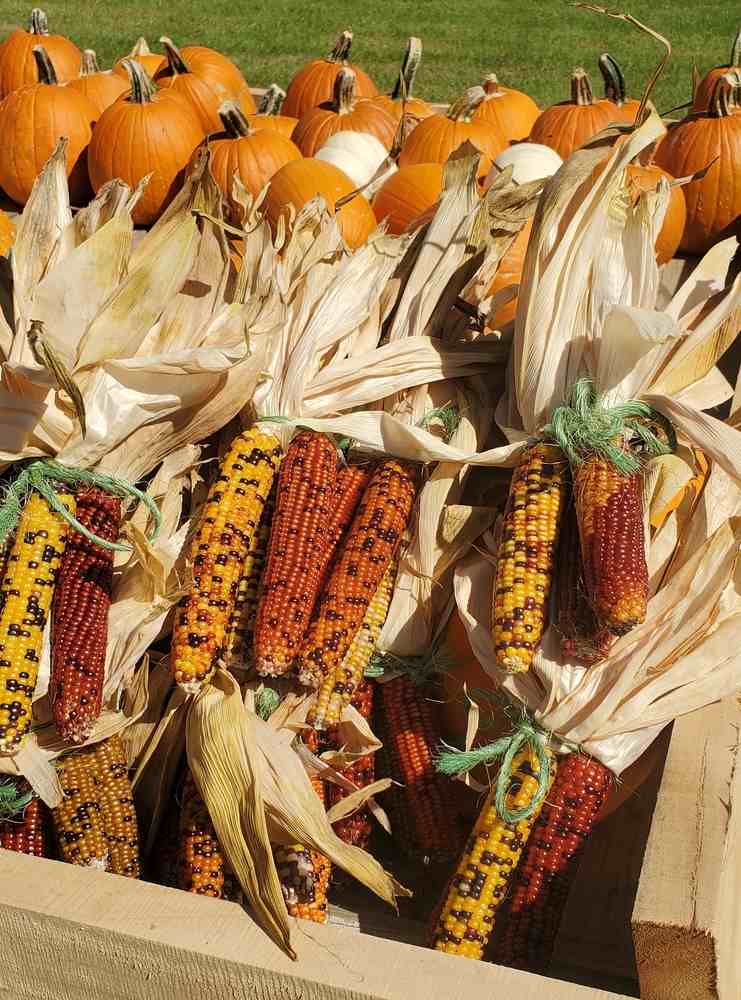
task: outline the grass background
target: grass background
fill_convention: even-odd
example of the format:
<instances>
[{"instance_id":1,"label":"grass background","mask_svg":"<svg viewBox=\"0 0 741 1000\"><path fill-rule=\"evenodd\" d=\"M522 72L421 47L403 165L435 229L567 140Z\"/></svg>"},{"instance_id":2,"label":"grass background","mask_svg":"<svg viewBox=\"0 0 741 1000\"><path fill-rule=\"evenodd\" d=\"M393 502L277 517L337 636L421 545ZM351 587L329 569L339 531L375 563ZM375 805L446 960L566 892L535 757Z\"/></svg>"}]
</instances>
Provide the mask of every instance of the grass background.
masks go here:
<instances>
[{"instance_id":1,"label":"grass background","mask_svg":"<svg viewBox=\"0 0 741 1000\"><path fill-rule=\"evenodd\" d=\"M337 32L350 26L355 34L352 59L369 72L382 91L391 88L407 36L414 34L422 38L424 51L416 88L418 96L438 101L451 101L462 88L479 82L485 72L496 72L502 82L527 91L542 105L567 98L570 68L583 64L601 96L601 80L595 63L601 51L610 51L624 68L630 96L637 96L661 52L658 44L627 24L578 9L561 0L527 0L523 3L473 0L352 0L273 0L269 3L249 4L226 0L48 0L44 5L53 31L68 34L82 47L95 48L104 67L129 50L137 37L144 34L155 51L158 37L169 34L179 45L196 42L222 50L237 62L252 86L265 86L274 81L285 87L296 69L306 60L327 53ZM655 92L656 104L662 112L688 100L693 61L703 70L727 61L740 16L737 2L700 2L693 0L626 0L628 11L670 39L674 54ZM0 38L27 18L31 4L4 0L0 17Z\"/></svg>"}]
</instances>

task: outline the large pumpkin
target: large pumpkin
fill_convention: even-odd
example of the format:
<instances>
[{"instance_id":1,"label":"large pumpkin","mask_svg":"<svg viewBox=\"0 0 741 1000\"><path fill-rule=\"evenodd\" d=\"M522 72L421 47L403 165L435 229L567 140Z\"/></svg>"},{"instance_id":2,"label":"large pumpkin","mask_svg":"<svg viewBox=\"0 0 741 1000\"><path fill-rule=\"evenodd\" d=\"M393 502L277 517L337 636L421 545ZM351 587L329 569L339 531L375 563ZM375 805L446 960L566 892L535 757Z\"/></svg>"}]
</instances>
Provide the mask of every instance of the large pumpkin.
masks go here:
<instances>
[{"instance_id":1,"label":"large pumpkin","mask_svg":"<svg viewBox=\"0 0 741 1000\"><path fill-rule=\"evenodd\" d=\"M420 39L415 37L409 37L406 49L395 86L390 94L379 95L371 100L387 111L397 123L401 120L402 113L412 116L414 119L423 120L434 113L433 108L426 102L413 96L414 83L421 59L422 51L422 44Z\"/></svg>"},{"instance_id":2,"label":"large pumpkin","mask_svg":"<svg viewBox=\"0 0 741 1000\"><path fill-rule=\"evenodd\" d=\"M356 93L359 98L370 98L378 96L378 91L371 78L357 66L347 62L353 39L353 31L346 30L341 33L329 55L323 59L316 59L307 64L296 73L288 85L283 113L300 119L306 112L333 98L335 77L343 66L348 66L356 73Z\"/></svg>"},{"instance_id":3,"label":"large pumpkin","mask_svg":"<svg viewBox=\"0 0 741 1000\"><path fill-rule=\"evenodd\" d=\"M256 129L272 129L278 132L286 138L290 139L298 123L298 119L282 114L282 106L287 94L274 82L265 92L261 100L256 114L246 116L250 126Z\"/></svg>"},{"instance_id":4,"label":"large pumpkin","mask_svg":"<svg viewBox=\"0 0 741 1000\"><path fill-rule=\"evenodd\" d=\"M195 113L188 104L171 91L158 91L140 63L134 60L124 60L131 86L130 93L113 104L102 114L95 128L89 151L89 169L91 182L96 192L109 181L118 177L133 188L147 175L151 177L133 211L133 219L138 224L149 224L155 221L180 188L184 171L194 150L203 139L203 130ZM167 143L161 140L167 135Z\"/></svg>"},{"instance_id":5,"label":"large pumpkin","mask_svg":"<svg viewBox=\"0 0 741 1000\"><path fill-rule=\"evenodd\" d=\"M93 50L87 49L83 54L80 75L69 83L69 87L77 90L87 98L96 110L96 120L104 110L130 89L128 82L119 75L111 71L100 71L97 61L96 54Z\"/></svg>"},{"instance_id":6,"label":"large pumpkin","mask_svg":"<svg viewBox=\"0 0 741 1000\"><path fill-rule=\"evenodd\" d=\"M739 29L732 46L728 65L713 68L702 78L693 96L692 111L702 113L707 111L718 80L726 74L735 70L741 71L741 29Z\"/></svg>"},{"instance_id":7,"label":"large pumpkin","mask_svg":"<svg viewBox=\"0 0 741 1000\"><path fill-rule=\"evenodd\" d=\"M372 201L373 210L379 223L385 220L390 233L397 235L405 232L414 221L439 200L443 184L443 165L436 163L424 163L401 167L397 172L391 175L377 191Z\"/></svg>"},{"instance_id":8,"label":"large pumpkin","mask_svg":"<svg viewBox=\"0 0 741 1000\"><path fill-rule=\"evenodd\" d=\"M211 49L194 46L179 50L169 38L164 37L160 39L166 51L166 63L155 76L157 86L164 89L170 89L189 103L197 114L205 133L219 131L221 127L219 108L226 101L238 101L245 114L255 113L256 108L247 84L238 69L225 57Z\"/></svg>"},{"instance_id":9,"label":"large pumpkin","mask_svg":"<svg viewBox=\"0 0 741 1000\"><path fill-rule=\"evenodd\" d=\"M211 173L227 201L231 221L237 224L241 221L241 208L232 196L234 179L238 176L246 189L255 197L282 166L293 160L301 159L301 153L294 143L277 132L269 129L257 130L251 127L236 102L225 102L220 109L220 116L227 137L211 140Z\"/></svg>"},{"instance_id":10,"label":"large pumpkin","mask_svg":"<svg viewBox=\"0 0 741 1000\"><path fill-rule=\"evenodd\" d=\"M640 105L640 101L627 98L624 76L618 62L608 53L603 53L599 58L598 65L603 78L605 94L601 104L606 104L608 111L612 114L614 122L633 124Z\"/></svg>"},{"instance_id":11,"label":"large pumpkin","mask_svg":"<svg viewBox=\"0 0 741 1000\"><path fill-rule=\"evenodd\" d=\"M474 113L485 98L483 88L472 88L453 104L447 114L434 114L418 124L407 138L399 159L399 167L421 163L445 163L452 152L468 141L482 153L482 171L487 170L490 164L508 143L497 126L488 121L474 120Z\"/></svg>"},{"instance_id":12,"label":"large pumpkin","mask_svg":"<svg viewBox=\"0 0 741 1000\"><path fill-rule=\"evenodd\" d=\"M160 53L152 53L145 38L140 37L128 55L117 60L113 68L113 72L122 77L128 83L128 75L123 63L125 58L137 60L143 67L149 76L153 77L166 63L164 55Z\"/></svg>"},{"instance_id":13,"label":"large pumpkin","mask_svg":"<svg viewBox=\"0 0 741 1000\"><path fill-rule=\"evenodd\" d=\"M741 183L739 179L739 163L741 159L741 114L736 113L741 92L741 75L734 73L722 76L717 82L707 112L691 114L672 128L660 143L656 152L656 163L676 178L688 176L711 165L704 176L684 186L687 217L680 249L689 254L702 254L721 238L731 235L738 235L741 230Z\"/></svg>"},{"instance_id":14,"label":"large pumpkin","mask_svg":"<svg viewBox=\"0 0 741 1000\"><path fill-rule=\"evenodd\" d=\"M40 82L13 92L0 105L0 186L16 203L25 204L31 192L34 182L61 137L67 137L66 163L71 203L78 205L87 201L90 191L86 159L86 154L92 133L92 124L97 117L96 110L83 94L72 88L58 84L55 71L43 46L37 45L33 50Z\"/></svg>"},{"instance_id":15,"label":"large pumpkin","mask_svg":"<svg viewBox=\"0 0 741 1000\"><path fill-rule=\"evenodd\" d=\"M501 86L495 73L486 75L483 86L486 97L474 114L474 120L488 121L496 125L508 143L527 139L534 123L541 112L534 100L526 94L518 90Z\"/></svg>"},{"instance_id":16,"label":"large pumpkin","mask_svg":"<svg viewBox=\"0 0 741 1000\"><path fill-rule=\"evenodd\" d=\"M530 136L531 141L549 146L559 154L562 159L566 159L589 139L612 122L615 117L615 107L606 101L595 101L588 76L583 69L578 68L573 71L571 79L571 99L551 106L542 112L534 124Z\"/></svg>"},{"instance_id":17,"label":"large pumpkin","mask_svg":"<svg viewBox=\"0 0 741 1000\"><path fill-rule=\"evenodd\" d=\"M59 82L64 82L73 78L79 73L81 62L81 52L73 42L64 36L50 34L46 15L41 9L33 9L30 16L29 30L18 29L12 32L0 45L0 100L24 86L35 84L38 80L37 67L33 52L35 45L43 44Z\"/></svg>"},{"instance_id":18,"label":"large pumpkin","mask_svg":"<svg viewBox=\"0 0 741 1000\"><path fill-rule=\"evenodd\" d=\"M293 133L293 140L305 157L312 157L333 134L343 131L356 131L374 135L388 150L392 146L396 131L396 123L389 113L372 101L357 99L357 84L355 72L348 67L342 67L336 75L332 100L308 111L300 120Z\"/></svg>"},{"instance_id":19,"label":"large pumpkin","mask_svg":"<svg viewBox=\"0 0 741 1000\"><path fill-rule=\"evenodd\" d=\"M310 200L317 195L322 195L331 214L335 214L335 203L355 191L354 185L340 169L331 164L310 158L289 162L274 175L270 183L265 203L266 214L275 233L280 216L289 222L290 206L297 212ZM344 241L352 248L357 248L365 241L376 225L375 217L367 200L361 195L357 195L336 211Z\"/></svg>"},{"instance_id":20,"label":"large pumpkin","mask_svg":"<svg viewBox=\"0 0 741 1000\"><path fill-rule=\"evenodd\" d=\"M518 234L501 260L497 271L488 290L488 295L492 296L506 288L520 283L525 257L530 236L532 231L533 222L531 218ZM493 329L500 329L515 320L518 298L516 296L502 305L488 318L487 325Z\"/></svg>"}]
</instances>

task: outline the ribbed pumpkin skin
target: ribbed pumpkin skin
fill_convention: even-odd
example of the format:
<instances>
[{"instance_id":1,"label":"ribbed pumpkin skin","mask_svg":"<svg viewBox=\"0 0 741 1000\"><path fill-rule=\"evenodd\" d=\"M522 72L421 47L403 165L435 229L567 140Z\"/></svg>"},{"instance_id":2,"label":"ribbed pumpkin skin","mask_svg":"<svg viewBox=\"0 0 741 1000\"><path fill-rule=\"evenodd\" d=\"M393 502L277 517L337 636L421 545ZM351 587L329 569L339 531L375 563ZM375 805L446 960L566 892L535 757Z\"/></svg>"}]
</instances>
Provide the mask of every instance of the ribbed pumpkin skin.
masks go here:
<instances>
[{"instance_id":1,"label":"ribbed pumpkin skin","mask_svg":"<svg viewBox=\"0 0 741 1000\"><path fill-rule=\"evenodd\" d=\"M169 39L162 39L169 57L155 76L155 85L164 90L171 90L190 104L197 114L205 133L220 131L221 127L219 108L225 100L238 101L244 114L252 114L256 112L255 104L244 77L232 62L214 50L199 46L191 46L176 50Z\"/></svg>"},{"instance_id":2,"label":"ribbed pumpkin skin","mask_svg":"<svg viewBox=\"0 0 741 1000\"><path fill-rule=\"evenodd\" d=\"M380 140L386 148L390 150L396 131L396 123L392 117L374 102L359 99L351 112L338 113L329 101L322 106L308 111L299 121L293 134L293 140L305 157L312 157L333 134L343 131L353 131L371 134Z\"/></svg>"},{"instance_id":3,"label":"ribbed pumpkin skin","mask_svg":"<svg viewBox=\"0 0 741 1000\"><path fill-rule=\"evenodd\" d=\"M468 140L491 162L507 147L508 143L496 126L484 121L454 121L445 115L435 114L418 124L408 137L399 159L399 166L423 163L445 163L452 152Z\"/></svg>"},{"instance_id":4,"label":"ribbed pumpkin skin","mask_svg":"<svg viewBox=\"0 0 741 1000\"><path fill-rule=\"evenodd\" d=\"M285 115L300 119L306 112L332 99L335 77L344 64L356 73L356 94L358 98L370 98L378 96L378 90L370 77L354 64L335 61L328 59L317 59L309 63L296 73L288 86L282 110Z\"/></svg>"},{"instance_id":5,"label":"ribbed pumpkin skin","mask_svg":"<svg viewBox=\"0 0 741 1000\"><path fill-rule=\"evenodd\" d=\"M334 213L335 202L354 190L354 185L340 169L328 163L309 158L289 162L272 177L265 203L266 214L274 231L279 218L289 204L299 211L307 201L319 194L323 196L330 212ZM338 215L340 228L347 244L354 249L362 245L375 227L376 221L369 203L361 194L340 208Z\"/></svg>"},{"instance_id":6,"label":"ribbed pumpkin skin","mask_svg":"<svg viewBox=\"0 0 741 1000\"><path fill-rule=\"evenodd\" d=\"M633 124L640 105L640 101L633 99L626 99L621 105L604 98L597 102L598 105L604 106L610 115L609 122Z\"/></svg>"},{"instance_id":7,"label":"ribbed pumpkin skin","mask_svg":"<svg viewBox=\"0 0 741 1000\"><path fill-rule=\"evenodd\" d=\"M167 64L165 57L159 53L147 53L138 55L132 54L123 58L129 58L134 59L142 65L148 75L152 78ZM120 59L114 64L112 72L121 77L126 81L127 77L126 69L122 64L122 60Z\"/></svg>"},{"instance_id":8,"label":"ribbed pumpkin skin","mask_svg":"<svg viewBox=\"0 0 741 1000\"><path fill-rule=\"evenodd\" d=\"M686 222L687 210L683 187L671 187L670 197L662 227L656 239L655 248L658 265L666 263L674 257L680 245ZM632 163L628 168L628 175L632 184L638 192L654 190L662 176L669 181L674 180L670 174L657 165L643 166Z\"/></svg>"},{"instance_id":9,"label":"ribbed pumpkin skin","mask_svg":"<svg viewBox=\"0 0 741 1000\"><path fill-rule=\"evenodd\" d=\"M491 92L474 113L473 119L489 122L496 126L508 143L526 139L540 114L540 110L534 100L523 92L497 84L495 89Z\"/></svg>"},{"instance_id":10,"label":"ribbed pumpkin skin","mask_svg":"<svg viewBox=\"0 0 741 1000\"><path fill-rule=\"evenodd\" d=\"M302 158L299 150L292 141L272 130L263 129L242 137L214 140L210 145L212 155L211 170L213 177L229 204L232 219L236 224L240 218L240 209L231 196L234 176L238 174L245 187L255 198L277 171L287 163Z\"/></svg>"},{"instance_id":11,"label":"ribbed pumpkin skin","mask_svg":"<svg viewBox=\"0 0 741 1000\"><path fill-rule=\"evenodd\" d=\"M38 74L32 50L35 45L42 44L50 58L60 83L70 80L79 74L82 55L80 50L72 41L61 35L51 35L36 34L18 28L8 36L0 45L0 100L19 89L38 82Z\"/></svg>"},{"instance_id":12,"label":"ribbed pumpkin skin","mask_svg":"<svg viewBox=\"0 0 741 1000\"><path fill-rule=\"evenodd\" d=\"M382 108L393 118L397 125L401 119L403 104L401 100L396 100L386 93L372 99L373 103ZM406 105L405 109L407 114L422 121L436 113L432 107L425 101L421 99L412 97L406 101Z\"/></svg>"},{"instance_id":13,"label":"ribbed pumpkin skin","mask_svg":"<svg viewBox=\"0 0 741 1000\"><path fill-rule=\"evenodd\" d=\"M220 131L221 126L218 110L222 103L229 99L238 100L244 113L249 114L254 113L255 107L249 90L243 90L239 98L234 92L226 90L218 84L203 79L192 72L174 76L157 76L156 83L165 92L170 91L188 103L196 113L204 134ZM243 99L246 93L248 100Z\"/></svg>"},{"instance_id":14,"label":"ribbed pumpkin skin","mask_svg":"<svg viewBox=\"0 0 741 1000\"><path fill-rule=\"evenodd\" d=\"M271 130L277 132L287 139L292 139L293 133L298 123L298 119L293 117L280 114L275 115L271 114L250 114L246 116L250 126L256 130Z\"/></svg>"},{"instance_id":15,"label":"ribbed pumpkin skin","mask_svg":"<svg viewBox=\"0 0 741 1000\"><path fill-rule=\"evenodd\" d=\"M238 99L245 109L245 113L254 113L256 109L246 80L235 64L225 56L215 50L202 46L187 46L180 49L180 53L190 72L213 86L220 86L234 99ZM173 75L166 61L154 79L158 86L164 86L165 80ZM248 96L244 95L245 90Z\"/></svg>"},{"instance_id":16,"label":"ribbed pumpkin skin","mask_svg":"<svg viewBox=\"0 0 741 1000\"><path fill-rule=\"evenodd\" d=\"M443 166L433 162L402 167L387 179L373 198L372 207L378 222L386 221L390 233L398 235L406 231L412 222L439 200L443 182Z\"/></svg>"},{"instance_id":17,"label":"ribbed pumpkin skin","mask_svg":"<svg viewBox=\"0 0 741 1000\"><path fill-rule=\"evenodd\" d=\"M589 139L616 119L614 114L618 107L610 102L599 102L589 105L579 106L569 100L552 106L541 113L530 132L530 140L551 147L565 160Z\"/></svg>"},{"instance_id":18,"label":"ribbed pumpkin skin","mask_svg":"<svg viewBox=\"0 0 741 1000\"><path fill-rule=\"evenodd\" d=\"M102 71L90 75L77 77L69 82L69 87L84 95L96 110L96 121L108 107L129 90L128 82L116 73Z\"/></svg>"},{"instance_id":19,"label":"ribbed pumpkin skin","mask_svg":"<svg viewBox=\"0 0 741 1000\"><path fill-rule=\"evenodd\" d=\"M500 265L488 290L488 295L492 296L501 290L511 285L520 283L527 248L534 220L530 219L519 233L501 261ZM516 314L518 300L517 296L501 306L488 320L488 326L498 329L513 321Z\"/></svg>"},{"instance_id":20,"label":"ribbed pumpkin skin","mask_svg":"<svg viewBox=\"0 0 741 1000\"><path fill-rule=\"evenodd\" d=\"M81 93L63 86L38 83L12 93L0 105L0 186L16 203L25 204L31 192L34 182L61 137L67 136L66 165L72 204L81 205L88 199L90 191L86 155L92 132L92 124L97 117L96 109Z\"/></svg>"}]
</instances>

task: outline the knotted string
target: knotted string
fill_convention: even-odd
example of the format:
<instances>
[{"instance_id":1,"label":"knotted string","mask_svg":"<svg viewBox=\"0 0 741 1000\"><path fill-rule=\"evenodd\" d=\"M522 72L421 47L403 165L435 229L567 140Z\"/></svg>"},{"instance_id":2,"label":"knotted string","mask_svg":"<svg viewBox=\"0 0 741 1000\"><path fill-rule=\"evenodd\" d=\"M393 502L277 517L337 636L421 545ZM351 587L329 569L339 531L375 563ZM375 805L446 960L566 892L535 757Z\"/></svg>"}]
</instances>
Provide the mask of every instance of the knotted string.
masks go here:
<instances>
[{"instance_id":1,"label":"knotted string","mask_svg":"<svg viewBox=\"0 0 741 1000\"><path fill-rule=\"evenodd\" d=\"M258 716L266 722L280 704L281 698L277 691L269 687L263 687L256 693L255 700L255 709Z\"/></svg>"},{"instance_id":2,"label":"knotted string","mask_svg":"<svg viewBox=\"0 0 741 1000\"><path fill-rule=\"evenodd\" d=\"M423 654L419 655L399 656L389 652L374 652L371 657L364 671L364 677L370 679L402 673L408 676L413 683L420 685L426 684L433 678L449 671L454 667L454 660L440 642Z\"/></svg>"},{"instance_id":3,"label":"knotted string","mask_svg":"<svg viewBox=\"0 0 741 1000\"><path fill-rule=\"evenodd\" d=\"M33 794L31 790L24 792L19 792L16 784L12 781L2 781L0 785L0 821L20 821L24 810L33 799Z\"/></svg>"}]
</instances>

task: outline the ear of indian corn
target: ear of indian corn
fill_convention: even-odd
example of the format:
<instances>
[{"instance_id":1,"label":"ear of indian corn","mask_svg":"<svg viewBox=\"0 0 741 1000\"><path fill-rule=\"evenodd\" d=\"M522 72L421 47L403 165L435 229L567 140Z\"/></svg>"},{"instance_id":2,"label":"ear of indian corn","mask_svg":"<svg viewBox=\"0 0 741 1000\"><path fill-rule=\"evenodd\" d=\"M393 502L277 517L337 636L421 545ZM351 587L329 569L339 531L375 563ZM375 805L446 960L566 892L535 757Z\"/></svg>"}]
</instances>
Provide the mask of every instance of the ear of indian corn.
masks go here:
<instances>
[{"instance_id":1,"label":"ear of indian corn","mask_svg":"<svg viewBox=\"0 0 741 1000\"><path fill-rule=\"evenodd\" d=\"M506 671L517 672L529 670L544 631L561 514L568 485L568 465L562 452L554 446L540 443L529 448L514 471L504 515L497 562L492 607L492 630L497 660Z\"/></svg>"},{"instance_id":2,"label":"ear of indian corn","mask_svg":"<svg viewBox=\"0 0 741 1000\"><path fill-rule=\"evenodd\" d=\"M372 833L372 821L368 810L365 806L352 814L333 823L334 831L341 841L368 850ZM364 788L373 783L375 779L375 765L374 754L368 754L355 761L341 772L344 777L355 784L359 788ZM329 784L328 789L328 804L332 807L350 794L347 790L336 784Z\"/></svg>"},{"instance_id":3,"label":"ear of indian corn","mask_svg":"<svg viewBox=\"0 0 741 1000\"><path fill-rule=\"evenodd\" d=\"M488 795L454 875L447 888L443 904L438 914L430 946L436 950L473 959L481 959L494 927L497 912L505 897L510 879L516 867L542 804L527 818L515 823L505 822L498 814L496 806L496 788ZM515 757L506 797L508 809L519 810L528 807L538 789L539 759L529 746Z\"/></svg>"},{"instance_id":4,"label":"ear of indian corn","mask_svg":"<svg viewBox=\"0 0 741 1000\"><path fill-rule=\"evenodd\" d=\"M104 835L108 846L108 861L107 870L115 874L138 879L140 872L138 825L124 747L120 735L116 734L88 748L89 760L95 776L98 800L100 804Z\"/></svg>"},{"instance_id":5,"label":"ear of indian corn","mask_svg":"<svg viewBox=\"0 0 741 1000\"><path fill-rule=\"evenodd\" d=\"M574 475L574 491L581 546L586 594L600 627L622 636L646 619L649 584L645 550L641 481L640 473L623 474L609 461L598 456L591 456L577 466Z\"/></svg>"},{"instance_id":6,"label":"ear of indian corn","mask_svg":"<svg viewBox=\"0 0 741 1000\"><path fill-rule=\"evenodd\" d=\"M33 696L36 684L44 631L51 606L57 573L69 533L67 522L50 508L46 500L36 493L32 493L23 509L6 565L0 593L0 755L14 754L31 727ZM75 513L75 499L71 494L59 492L58 498L71 513Z\"/></svg>"},{"instance_id":7,"label":"ear of indian corn","mask_svg":"<svg viewBox=\"0 0 741 1000\"><path fill-rule=\"evenodd\" d=\"M331 568L332 560L345 533L352 522L358 506L372 474L372 467L368 465L341 466L337 473L335 493L330 512L329 519L325 527L326 543L319 567L320 592Z\"/></svg>"},{"instance_id":8,"label":"ear of indian corn","mask_svg":"<svg viewBox=\"0 0 741 1000\"><path fill-rule=\"evenodd\" d=\"M328 900L327 895L331 874L331 862L320 853L298 844L294 845L275 847L274 854L277 871L289 915L318 923L326 923L328 916ZM312 779L312 785L323 802L325 801L324 783L315 775Z\"/></svg>"},{"instance_id":9,"label":"ear of indian corn","mask_svg":"<svg viewBox=\"0 0 741 1000\"><path fill-rule=\"evenodd\" d=\"M217 478L210 490L191 548L193 567L193 587L178 607L173 630L171 660L175 679L186 691L195 692L212 675L217 659L225 654L227 632L245 562L257 540L260 520L282 453L278 439L255 427L238 435L223 461Z\"/></svg>"},{"instance_id":10,"label":"ear of indian corn","mask_svg":"<svg viewBox=\"0 0 741 1000\"><path fill-rule=\"evenodd\" d=\"M59 853L63 861L75 865L105 870L108 863L108 845L104 831L102 813L95 777L84 750L63 757L59 769L59 777L64 796L61 804L52 811Z\"/></svg>"},{"instance_id":11,"label":"ear of indian corn","mask_svg":"<svg viewBox=\"0 0 741 1000\"><path fill-rule=\"evenodd\" d=\"M0 821L0 848L7 850L39 857L46 857L48 849L45 816L45 806L39 798L34 798L28 804L21 814L12 818Z\"/></svg>"},{"instance_id":12,"label":"ear of indian corn","mask_svg":"<svg viewBox=\"0 0 741 1000\"><path fill-rule=\"evenodd\" d=\"M362 623L353 639L343 660L333 673L327 673L317 693L315 706L306 720L318 730L333 726L339 721L343 708L350 703L356 690L362 684L365 670L376 648L377 642L386 619L393 592L397 568L396 560L391 561L375 594L369 604Z\"/></svg>"},{"instance_id":13,"label":"ear of indian corn","mask_svg":"<svg viewBox=\"0 0 741 1000\"><path fill-rule=\"evenodd\" d=\"M108 631L108 620L113 574L113 551L103 548L76 531L71 531L60 563L52 608L52 658L49 691L56 728L63 740L73 743L83 743L90 734L101 709ZM99 537L111 542L117 541L121 517L121 499L91 488L77 497L77 520Z\"/></svg>"},{"instance_id":14,"label":"ear of indian corn","mask_svg":"<svg viewBox=\"0 0 741 1000\"><path fill-rule=\"evenodd\" d=\"M310 625L300 651L297 667L300 682L315 688L320 686L324 677L335 672L341 665L362 623L369 605L395 555L412 512L416 491L416 474L412 465L394 460L387 460L378 466L370 480L321 597L317 613Z\"/></svg>"},{"instance_id":15,"label":"ear of indian corn","mask_svg":"<svg viewBox=\"0 0 741 1000\"><path fill-rule=\"evenodd\" d=\"M598 814L613 785L613 773L599 761L579 753L571 753L559 759L554 782L532 830L512 883L508 908L494 946L494 962L531 971L542 971L548 968L562 915L579 861Z\"/></svg>"},{"instance_id":16,"label":"ear of indian corn","mask_svg":"<svg viewBox=\"0 0 741 1000\"><path fill-rule=\"evenodd\" d=\"M207 809L196 787L192 774L188 771L183 788L179 840L178 865L178 885L182 890L216 898L223 898L225 882L225 860Z\"/></svg>"},{"instance_id":17,"label":"ear of indian corn","mask_svg":"<svg viewBox=\"0 0 741 1000\"><path fill-rule=\"evenodd\" d=\"M278 477L276 503L255 627L254 657L257 670L261 675L276 676L284 674L293 663L308 625L316 599L328 541L327 532L336 491L337 455L335 447L325 435L306 431L298 434L290 443Z\"/></svg>"}]
</instances>

